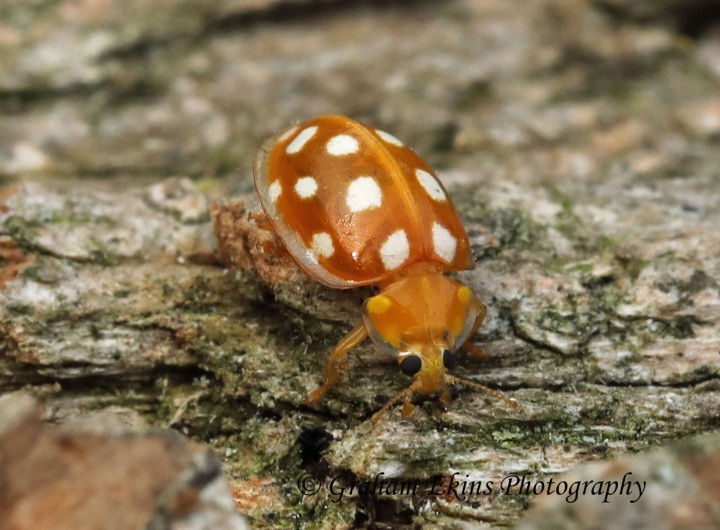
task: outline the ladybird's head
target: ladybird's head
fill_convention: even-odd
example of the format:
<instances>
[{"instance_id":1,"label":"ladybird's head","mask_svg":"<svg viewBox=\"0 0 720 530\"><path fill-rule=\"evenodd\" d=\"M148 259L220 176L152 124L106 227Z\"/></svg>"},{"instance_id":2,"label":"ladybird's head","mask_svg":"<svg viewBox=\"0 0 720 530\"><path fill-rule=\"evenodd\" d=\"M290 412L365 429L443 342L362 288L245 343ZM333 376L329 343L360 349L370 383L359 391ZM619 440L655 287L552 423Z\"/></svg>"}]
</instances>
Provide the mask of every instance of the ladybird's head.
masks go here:
<instances>
[{"instance_id":1,"label":"ladybird's head","mask_svg":"<svg viewBox=\"0 0 720 530\"><path fill-rule=\"evenodd\" d=\"M378 348L394 356L405 374L412 377L412 382L408 388L389 402L376 416L376 418L404 396L406 403L403 416L408 415L412 409L409 400L414 392L425 394L440 392L441 401L450 402L448 385L457 382L462 382L496 395L515 406L514 402L498 393L471 381L461 380L449 374L448 370L453 368L457 360L457 353L483 321L487 311L485 306L474 294L471 289L437 273L428 273L408 276L392 284L373 297L366 301L363 313L365 325L369 335Z\"/></svg>"},{"instance_id":2,"label":"ladybird's head","mask_svg":"<svg viewBox=\"0 0 720 530\"><path fill-rule=\"evenodd\" d=\"M434 346L424 351L411 350L398 354L398 360L401 371L408 376L413 378L413 390L423 394L429 394L440 390L444 391L448 380L448 370L453 369L457 362L458 352L447 349L440 351Z\"/></svg>"},{"instance_id":3,"label":"ladybird's head","mask_svg":"<svg viewBox=\"0 0 720 530\"><path fill-rule=\"evenodd\" d=\"M437 273L411 275L392 284L377 295L366 301L363 314L368 333L377 346L395 357L402 371L413 378L413 388L424 395L444 389L443 378L448 368L452 368L455 360L454 352L462 346L485 317L487 310L468 287Z\"/></svg>"}]
</instances>

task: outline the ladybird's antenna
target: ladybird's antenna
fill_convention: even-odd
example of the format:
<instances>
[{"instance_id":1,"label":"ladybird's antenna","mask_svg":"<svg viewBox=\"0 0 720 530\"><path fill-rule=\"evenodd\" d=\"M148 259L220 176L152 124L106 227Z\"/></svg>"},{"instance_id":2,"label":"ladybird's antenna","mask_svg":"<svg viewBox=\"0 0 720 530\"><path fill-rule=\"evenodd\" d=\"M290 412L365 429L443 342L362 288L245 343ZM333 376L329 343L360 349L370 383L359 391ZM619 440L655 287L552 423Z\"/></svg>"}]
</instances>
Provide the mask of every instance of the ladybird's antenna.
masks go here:
<instances>
[{"instance_id":1,"label":"ladybird's antenna","mask_svg":"<svg viewBox=\"0 0 720 530\"><path fill-rule=\"evenodd\" d=\"M388 401L378 412L374 414L371 420L372 425L375 426L388 410L396 404L400 399L405 398L407 407L408 402L408 398L415 389L415 384L413 383L408 387L404 390Z\"/></svg>"},{"instance_id":2,"label":"ladybird's antenna","mask_svg":"<svg viewBox=\"0 0 720 530\"><path fill-rule=\"evenodd\" d=\"M451 384L460 383L482 390L482 391L504 401L513 408L516 408L520 405L517 401L506 396L500 392L492 389L476 382L471 380L459 378L446 374L445 378L447 382Z\"/></svg>"}]
</instances>

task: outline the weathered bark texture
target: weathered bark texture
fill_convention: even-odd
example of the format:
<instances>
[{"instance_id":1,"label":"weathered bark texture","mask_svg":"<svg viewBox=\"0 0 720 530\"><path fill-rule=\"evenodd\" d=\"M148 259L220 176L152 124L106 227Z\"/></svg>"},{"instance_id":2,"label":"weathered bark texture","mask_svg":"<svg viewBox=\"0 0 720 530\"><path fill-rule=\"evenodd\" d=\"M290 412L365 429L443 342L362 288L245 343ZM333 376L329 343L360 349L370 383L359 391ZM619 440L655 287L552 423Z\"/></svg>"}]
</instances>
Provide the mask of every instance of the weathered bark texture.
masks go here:
<instances>
[{"instance_id":1,"label":"weathered bark texture","mask_svg":"<svg viewBox=\"0 0 720 530\"><path fill-rule=\"evenodd\" d=\"M720 415L720 23L713 2L595 0L402 2L281 0L34 2L10 0L0 5L0 200L0 393L23 389L43 399L47 422L66 423L108 408L153 427L171 427L213 448L222 461L238 507L256 527L338 528L369 527L497 528L513 525L534 502L530 494L482 495L461 501L448 495L355 493L336 500L327 484L340 473L362 481L384 476L423 480L453 475L486 481L517 474L545 481L588 461L605 461L718 428ZM259 249L273 239L246 217L256 207L250 172L254 149L267 135L291 122L326 113L343 113L393 132L439 169L470 235L478 268L459 275L489 306L490 314L476 337L493 359L488 365L463 362L456 374L502 390L522 404L518 410L464 387L447 409L434 400L423 401L408 421L394 411L374 430L367 420L408 382L395 365L365 343L351 356L344 377L316 411L303 405L306 394L320 382L327 352L358 319L364 291L332 292L307 279L286 260L271 261ZM668 479L638 503L612 500L612 515L638 521L638 527L661 528L653 508L682 482L661 473L674 454L665 450L613 465ZM556 497L529 512L520 527L587 528L609 516L591 494L574 505ZM696 500L712 514L695 524L717 525L718 478L699 475ZM326 482L316 495L302 497L296 480L310 471ZM220 246L210 224L212 202ZM715 455L691 468L718 462Z\"/></svg>"}]
</instances>

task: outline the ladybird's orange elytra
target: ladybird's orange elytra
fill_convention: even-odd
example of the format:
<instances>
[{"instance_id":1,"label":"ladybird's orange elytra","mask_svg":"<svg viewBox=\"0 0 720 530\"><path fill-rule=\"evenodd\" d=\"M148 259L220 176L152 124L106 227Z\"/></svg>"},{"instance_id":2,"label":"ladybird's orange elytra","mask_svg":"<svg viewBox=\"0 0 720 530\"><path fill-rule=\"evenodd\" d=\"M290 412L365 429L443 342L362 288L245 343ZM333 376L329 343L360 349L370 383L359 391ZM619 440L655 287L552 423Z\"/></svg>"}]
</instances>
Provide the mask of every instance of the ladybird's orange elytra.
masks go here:
<instances>
[{"instance_id":1,"label":"ladybird's orange elytra","mask_svg":"<svg viewBox=\"0 0 720 530\"><path fill-rule=\"evenodd\" d=\"M352 348L369 336L380 349L394 355L401 364L411 356L419 357L419 368L407 390L392 400L375 416L375 420L399 399L404 398L407 412L413 392L427 393L439 391L447 401L447 384L459 381L447 374L443 362L443 352L464 347L486 315L485 307L469 288L447 277L443 273L473 268L474 264L467 235L450 197L431 167L400 140L391 134L342 116L321 116L283 130L262 144L255 159L254 178L261 204L273 229L301 268L311 277L327 286L344 289L365 285L377 285L382 292L367 300L363 309L363 322L354 328L330 353L323 385L310 394L308 402L314 405L338 380L340 362Z\"/></svg>"}]
</instances>

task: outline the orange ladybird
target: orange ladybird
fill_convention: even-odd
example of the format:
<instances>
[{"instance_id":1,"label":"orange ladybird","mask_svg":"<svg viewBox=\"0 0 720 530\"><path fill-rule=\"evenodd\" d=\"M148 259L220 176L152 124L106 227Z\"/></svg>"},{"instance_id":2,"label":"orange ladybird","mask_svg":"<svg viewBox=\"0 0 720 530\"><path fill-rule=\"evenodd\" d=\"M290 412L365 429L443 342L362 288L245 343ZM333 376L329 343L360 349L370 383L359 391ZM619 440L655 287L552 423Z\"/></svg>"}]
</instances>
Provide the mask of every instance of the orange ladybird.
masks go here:
<instances>
[{"instance_id":1,"label":"orange ladybird","mask_svg":"<svg viewBox=\"0 0 720 530\"><path fill-rule=\"evenodd\" d=\"M255 183L265 215L286 248L306 274L329 287L343 289L366 285L378 285L380 292L366 301L363 307L363 322L350 331L329 354L323 384L309 395L307 402L314 405L338 381L341 364L350 350L369 336L380 350L395 356L403 372L414 378L408 388L391 400L374 416L374 422L397 401L404 398L403 418L412 413L411 399L414 392L426 394L439 391L441 402L450 403L448 385L461 380L447 373L458 349L464 349L479 358L484 352L470 344L471 337L486 316L486 307L469 288L445 276L444 272L474 268L468 237L450 198L432 169L409 148L391 134L341 116L322 116L284 130L265 142L256 155L254 167ZM495 395L516 407L516 402L473 381L461 381Z\"/></svg>"}]
</instances>

